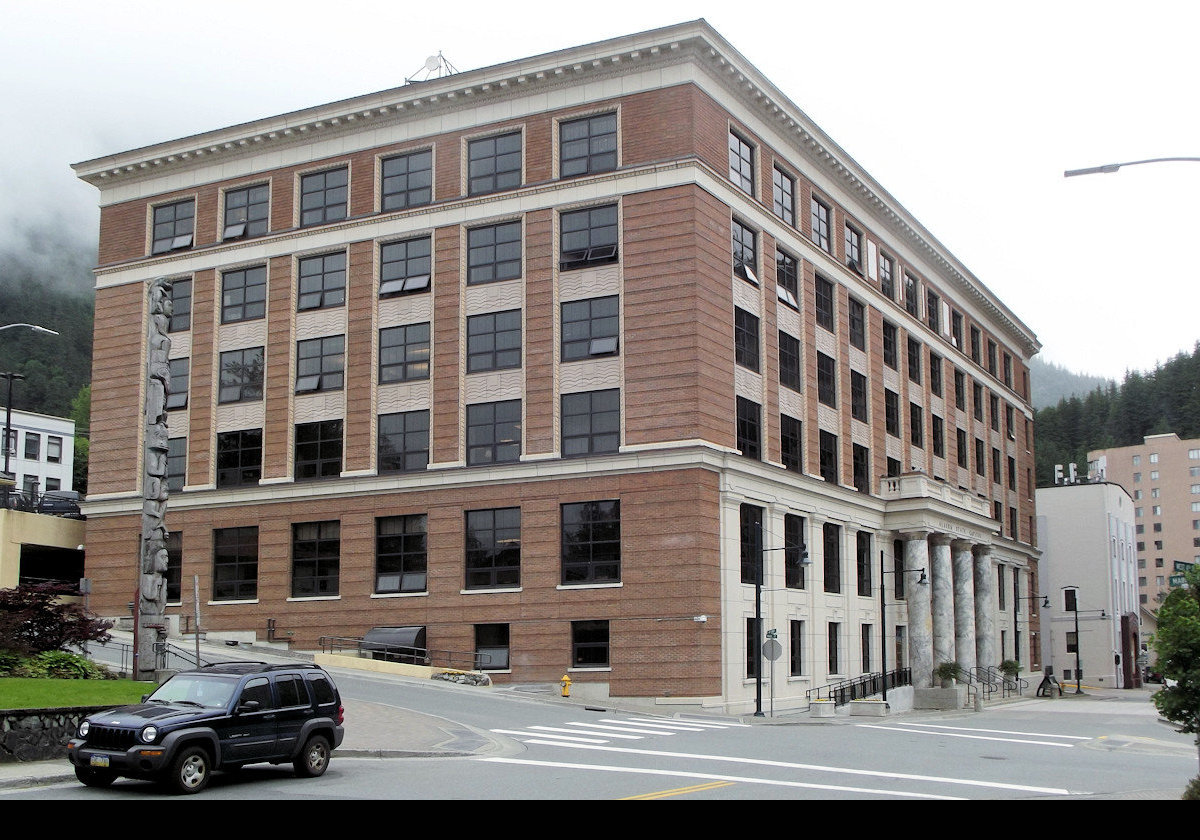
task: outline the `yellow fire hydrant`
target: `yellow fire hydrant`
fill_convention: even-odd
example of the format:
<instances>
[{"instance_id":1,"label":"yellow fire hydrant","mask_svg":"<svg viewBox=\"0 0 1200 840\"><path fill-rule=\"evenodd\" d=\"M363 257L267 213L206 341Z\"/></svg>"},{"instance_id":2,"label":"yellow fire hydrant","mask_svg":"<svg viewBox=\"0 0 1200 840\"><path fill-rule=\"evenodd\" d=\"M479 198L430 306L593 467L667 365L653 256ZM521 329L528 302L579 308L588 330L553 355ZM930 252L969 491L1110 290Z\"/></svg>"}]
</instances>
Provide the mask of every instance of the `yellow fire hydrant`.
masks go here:
<instances>
[{"instance_id":1,"label":"yellow fire hydrant","mask_svg":"<svg viewBox=\"0 0 1200 840\"><path fill-rule=\"evenodd\" d=\"M564 675L560 681L561 689L561 697L570 697L570 688L572 681L568 675Z\"/></svg>"}]
</instances>

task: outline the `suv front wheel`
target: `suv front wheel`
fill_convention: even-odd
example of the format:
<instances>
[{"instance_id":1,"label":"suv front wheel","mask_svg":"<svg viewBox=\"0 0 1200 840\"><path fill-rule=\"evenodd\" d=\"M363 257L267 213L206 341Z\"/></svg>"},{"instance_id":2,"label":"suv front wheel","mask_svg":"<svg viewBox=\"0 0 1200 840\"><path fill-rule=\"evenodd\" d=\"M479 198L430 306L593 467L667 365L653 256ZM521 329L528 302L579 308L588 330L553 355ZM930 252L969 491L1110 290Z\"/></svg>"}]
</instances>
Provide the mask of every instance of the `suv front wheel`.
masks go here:
<instances>
[{"instance_id":1,"label":"suv front wheel","mask_svg":"<svg viewBox=\"0 0 1200 840\"><path fill-rule=\"evenodd\" d=\"M200 793L207 785L211 775L211 761L207 752L202 747L195 746L182 749L175 758L164 780L173 791L184 794Z\"/></svg>"},{"instance_id":2,"label":"suv front wheel","mask_svg":"<svg viewBox=\"0 0 1200 840\"><path fill-rule=\"evenodd\" d=\"M297 776L312 778L322 776L328 767L331 751L329 739L321 735L313 735L307 742L293 765Z\"/></svg>"}]
</instances>

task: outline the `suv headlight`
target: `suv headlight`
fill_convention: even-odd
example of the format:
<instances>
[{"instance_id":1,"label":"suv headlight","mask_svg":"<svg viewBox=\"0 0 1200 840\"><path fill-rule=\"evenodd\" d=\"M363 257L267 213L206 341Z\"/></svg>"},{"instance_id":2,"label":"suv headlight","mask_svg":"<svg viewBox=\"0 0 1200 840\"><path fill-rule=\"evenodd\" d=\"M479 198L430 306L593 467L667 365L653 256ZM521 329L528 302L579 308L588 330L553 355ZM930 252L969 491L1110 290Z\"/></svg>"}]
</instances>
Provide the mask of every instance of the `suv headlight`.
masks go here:
<instances>
[{"instance_id":1,"label":"suv headlight","mask_svg":"<svg viewBox=\"0 0 1200 840\"><path fill-rule=\"evenodd\" d=\"M158 733L157 727L153 725L149 725L144 727L139 734L141 740L146 743L152 743L156 740Z\"/></svg>"},{"instance_id":2,"label":"suv headlight","mask_svg":"<svg viewBox=\"0 0 1200 840\"><path fill-rule=\"evenodd\" d=\"M78 733L80 737L86 737L90 729L90 722L85 719L80 724L78 728Z\"/></svg>"}]
</instances>

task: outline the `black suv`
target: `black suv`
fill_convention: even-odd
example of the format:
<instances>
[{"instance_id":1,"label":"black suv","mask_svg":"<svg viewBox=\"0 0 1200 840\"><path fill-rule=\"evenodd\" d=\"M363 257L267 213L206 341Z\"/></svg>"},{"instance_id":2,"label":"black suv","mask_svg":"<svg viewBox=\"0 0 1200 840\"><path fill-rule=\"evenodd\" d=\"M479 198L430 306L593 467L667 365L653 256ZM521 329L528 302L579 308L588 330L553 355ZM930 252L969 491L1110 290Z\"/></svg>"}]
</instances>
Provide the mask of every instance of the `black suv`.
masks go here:
<instances>
[{"instance_id":1,"label":"black suv","mask_svg":"<svg viewBox=\"0 0 1200 840\"><path fill-rule=\"evenodd\" d=\"M87 786L105 787L119 777L162 781L176 792L190 794L205 789L214 770L231 771L250 763L293 764L297 776L316 777L325 773L332 751L342 743L344 710L335 683L323 669L313 664L274 665L258 662L221 663L174 675L138 704L95 713L84 719L67 749L78 779Z\"/></svg>"}]
</instances>

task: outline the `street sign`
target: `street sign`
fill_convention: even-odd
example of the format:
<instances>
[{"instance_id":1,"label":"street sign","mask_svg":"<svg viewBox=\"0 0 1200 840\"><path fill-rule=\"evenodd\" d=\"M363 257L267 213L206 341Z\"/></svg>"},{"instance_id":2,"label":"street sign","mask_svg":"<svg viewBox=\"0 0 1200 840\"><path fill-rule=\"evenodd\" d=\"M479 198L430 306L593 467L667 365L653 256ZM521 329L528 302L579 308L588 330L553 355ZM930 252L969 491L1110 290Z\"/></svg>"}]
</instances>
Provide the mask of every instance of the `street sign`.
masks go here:
<instances>
[{"instance_id":1,"label":"street sign","mask_svg":"<svg viewBox=\"0 0 1200 840\"><path fill-rule=\"evenodd\" d=\"M782 646L777 640L772 638L765 641L762 648L764 657L773 662L778 660L782 654Z\"/></svg>"},{"instance_id":2,"label":"street sign","mask_svg":"<svg viewBox=\"0 0 1200 840\"><path fill-rule=\"evenodd\" d=\"M1174 571L1177 573L1183 573L1189 570L1193 564L1193 563L1185 561L1180 561L1176 560L1174 563Z\"/></svg>"},{"instance_id":3,"label":"street sign","mask_svg":"<svg viewBox=\"0 0 1200 840\"><path fill-rule=\"evenodd\" d=\"M772 628L767 630L765 635L767 639L773 640L778 638L778 629Z\"/></svg>"},{"instance_id":4,"label":"street sign","mask_svg":"<svg viewBox=\"0 0 1200 840\"><path fill-rule=\"evenodd\" d=\"M1169 585L1172 587L1180 587L1184 585L1185 581L1185 576L1181 574L1169 576Z\"/></svg>"}]
</instances>

